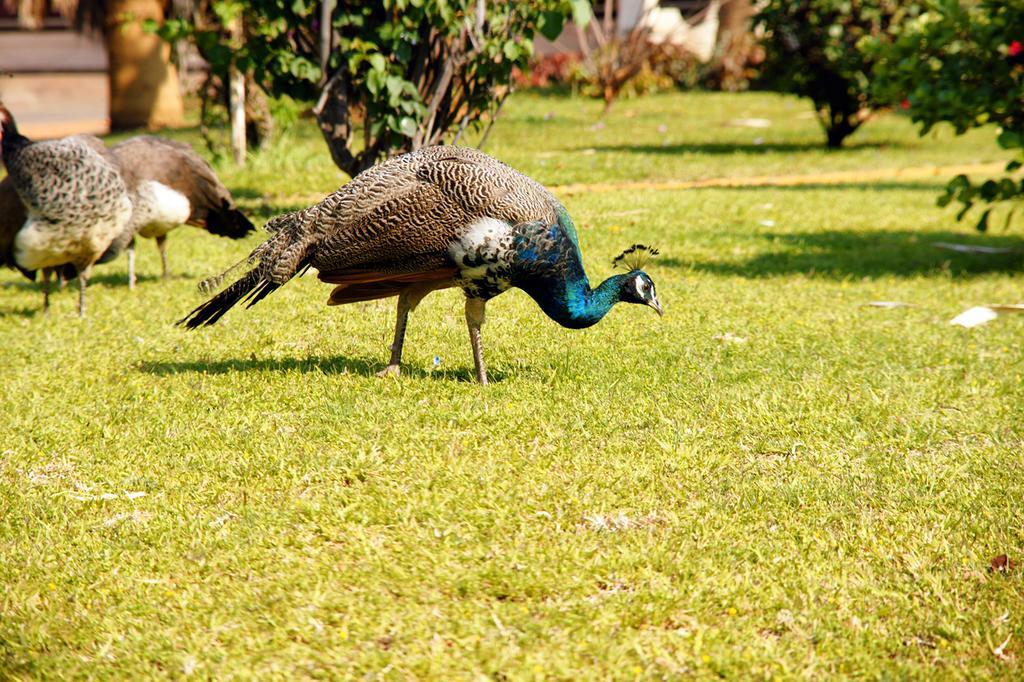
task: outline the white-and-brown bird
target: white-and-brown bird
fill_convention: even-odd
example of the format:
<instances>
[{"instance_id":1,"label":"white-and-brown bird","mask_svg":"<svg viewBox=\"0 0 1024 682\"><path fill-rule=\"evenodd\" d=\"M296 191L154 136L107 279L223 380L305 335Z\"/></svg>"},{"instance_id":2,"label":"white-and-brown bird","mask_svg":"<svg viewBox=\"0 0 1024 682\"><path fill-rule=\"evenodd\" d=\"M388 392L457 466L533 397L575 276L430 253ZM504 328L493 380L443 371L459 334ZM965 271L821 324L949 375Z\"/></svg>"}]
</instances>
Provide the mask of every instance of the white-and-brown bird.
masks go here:
<instances>
[{"instance_id":1,"label":"white-and-brown bird","mask_svg":"<svg viewBox=\"0 0 1024 682\"><path fill-rule=\"evenodd\" d=\"M127 228L116 237L99 262L108 262L127 249L130 288L135 286L134 240L136 236L155 239L161 255L163 278L170 276L167 258L167 234L182 224L198 226L215 235L241 239L254 230L254 226L236 206L230 191L223 185L210 165L188 145L154 136L137 136L110 148L128 189L133 205L132 217Z\"/></svg>"},{"instance_id":2,"label":"white-and-brown bird","mask_svg":"<svg viewBox=\"0 0 1024 682\"><path fill-rule=\"evenodd\" d=\"M0 149L3 161L17 195L24 207L26 219L12 239L10 258L21 271L43 270L44 310L48 308L50 276L54 270L70 264L74 267L80 283L79 315L84 316L86 287L93 265L128 224L132 213L132 204L125 184L113 158L100 139L86 135L77 135L59 139L33 142L19 132L12 114L0 103Z\"/></svg>"},{"instance_id":3,"label":"white-and-brown bird","mask_svg":"<svg viewBox=\"0 0 1024 682\"><path fill-rule=\"evenodd\" d=\"M249 255L250 271L179 322L189 328L213 324L238 302L256 303L310 267L317 268L319 280L335 285L327 304L334 305L398 296L398 316L390 361L383 373L398 375L408 315L429 292L457 285L467 294L465 310L478 382L487 383L481 336L486 301L515 286L531 296L551 319L565 327L579 329L598 323L619 301L646 305L662 313L652 280L640 267L657 250L636 244L615 261L628 269L592 288L585 273L574 223L561 203L540 184L478 150L438 145L399 156L363 172L314 206L275 218L266 225L272 236ZM210 285L217 285L223 276L210 280Z\"/></svg>"}]
</instances>

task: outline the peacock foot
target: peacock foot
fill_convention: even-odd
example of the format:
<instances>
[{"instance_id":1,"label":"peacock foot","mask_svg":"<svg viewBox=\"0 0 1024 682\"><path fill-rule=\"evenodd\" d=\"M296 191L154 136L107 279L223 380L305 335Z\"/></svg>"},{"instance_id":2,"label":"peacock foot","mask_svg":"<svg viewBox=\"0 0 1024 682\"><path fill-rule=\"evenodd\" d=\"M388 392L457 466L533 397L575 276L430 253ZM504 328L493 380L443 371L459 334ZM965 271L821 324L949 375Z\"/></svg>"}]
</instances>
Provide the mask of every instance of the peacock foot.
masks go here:
<instances>
[{"instance_id":1,"label":"peacock foot","mask_svg":"<svg viewBox=\"0 0 1024 682\"><path fill-rule=\"evenodd\" d=\"M386 368L376 373L376 376L383 378L390 377L388 376L399 377L400 375L400 365L394 364L389 364Z\"/></svg>"}]
</instances>

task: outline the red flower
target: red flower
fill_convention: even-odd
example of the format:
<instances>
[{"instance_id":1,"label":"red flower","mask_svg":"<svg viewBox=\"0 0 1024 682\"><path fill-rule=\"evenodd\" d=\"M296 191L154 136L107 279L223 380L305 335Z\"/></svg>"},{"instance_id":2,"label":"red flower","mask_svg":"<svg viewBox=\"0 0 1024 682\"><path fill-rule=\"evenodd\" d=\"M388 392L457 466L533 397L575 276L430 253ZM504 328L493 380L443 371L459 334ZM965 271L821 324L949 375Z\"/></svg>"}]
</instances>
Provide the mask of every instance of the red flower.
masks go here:
<instances>
[{"instance_id":1,"label":"red flower","mask_svg":"<svg viewBox=\"0 0 1024 682\"><path fill-rule=\"evenodd\" d=\"M905 110L910 109L911 105L911 103L908 98L904 98L900 103L900 108Z\"/></svg>"},{"instance_id":2,"label":"red flower","mask_svg":"<svg viewBox=\"0 0 1024 682\"><path fill-rule=\"evenodd\" d=\"M1024 45L1019 41L1012 41L1008 47L1007 52L1008 56L1014 57L1024 52Z\"/></svg>"}]
</instances>

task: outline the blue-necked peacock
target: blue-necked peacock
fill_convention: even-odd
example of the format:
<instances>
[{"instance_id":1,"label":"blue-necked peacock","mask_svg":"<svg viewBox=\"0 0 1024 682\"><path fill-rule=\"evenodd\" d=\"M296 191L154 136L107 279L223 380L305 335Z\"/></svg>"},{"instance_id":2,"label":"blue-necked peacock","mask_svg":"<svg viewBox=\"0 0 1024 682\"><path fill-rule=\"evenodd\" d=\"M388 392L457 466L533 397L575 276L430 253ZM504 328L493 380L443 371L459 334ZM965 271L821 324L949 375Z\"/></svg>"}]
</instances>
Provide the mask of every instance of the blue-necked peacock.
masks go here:
<instances>
[{"instance_id":1,"label":"blue-necked peacock","mask_svg":"<svg viewBox=\"0 0 1024 682\"><path fill-rule=\"evenodd\" d=\"M272 236L241 262L254 265L249 272L179 321L190 329L214 323L239 301L251 306L311 266L318 271L318 279L335 285L327 304L333 305L398 296L398 313L390 363L381 375L398 375L408 315L429 292L447 287L460 286L467 296L465 312L479 382L487 383L480 333L486 301L513 286L525 290L554 321L568 328L586 328L601 320L617 302L643 303L662 313L652 279L640 269L640 258L657 252L637 244L616 260L628 264L628 272L610 277L592 290L583 267L575 226L564 207L540 184L478 150L438 145L405 154L367 170L314 206L272 219L266 226ZM216 287L227 273L204 282L207 289Z\"/></svg>"}]
</instances>

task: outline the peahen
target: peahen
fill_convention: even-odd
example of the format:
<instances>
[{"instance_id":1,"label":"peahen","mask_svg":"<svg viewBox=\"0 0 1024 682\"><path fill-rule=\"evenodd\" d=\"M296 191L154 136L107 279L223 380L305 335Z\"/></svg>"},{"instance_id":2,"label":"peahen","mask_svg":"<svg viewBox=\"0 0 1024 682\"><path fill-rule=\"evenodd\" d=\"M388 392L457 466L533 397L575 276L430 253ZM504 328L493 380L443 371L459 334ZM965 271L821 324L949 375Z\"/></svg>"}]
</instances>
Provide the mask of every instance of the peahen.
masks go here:
<instances>
[{"instance_id":1,"label":"peahen","mask_svg":"<svg viewBox=\"0 0 1024 682\"><path fill-rule=\"evenodd\" d=\"M11 262L25 274L43 269L44 311L49 306L49 282L51 273L68 265L73 266L80 283L79 315L84 317L86 285L93 265L128 223L133 206L114 159L99 139L88 135L78 135L55 140L33 142L20 133L9 110L0 103L0 151L15 191L22 205L25 219L10 241L9 252L4 254L4 262Z\"/></svg>"},{"instance_id":2,"label":"peahen","mask_svg":"<svg viewBox=\"0 0 1024 682\"><path fill-rule=\"evenodd\" d=\"M104 263L114 259L121 251L127 250L129 287L135 286L134 242L136 236L155 239L161 256L163 277L169 277L166 242L168 233L182 224L198 226L213 234L238 239L246 237L255 227L237 208L229 191L218 178L209 164L188 145L154 136L145 135L131 138L112 147L110 151L117 162L133 203L132 219L126 229L117 236L98 262Z\"/></svg>"},{"instance_id":3,"label":"peahen","mask_svg":"<svg viewBox=\"0 0 1024 682\"><path fill-rule=\"evenodd\" d=\"M399 156L365 171L314 206L274 218L266 226L272 236L241 262L254 265L246 274L178 322L191 329L215 323L234 305L246 301L250 307L311 266L318 271L318 279L335 285L328 306L398 296L398 313L390 362L380 375L398 375L408 315L429 292L448 287L462 287L467 297L465 309L478 382L487 383L480 332L487 300L514 286L526 291L550 318L568 328L586 328L600 321L618 301L645 304L662 313L652 279L638 267L637 257L654 251L638 245L618 259L633 265L626 274L614 275L592 290L585 273L575 227L565 208L543 186L478 150L437 145ZM216 287L232 270L204 282L206 290Z\"/></svg>"}]
</instances>

